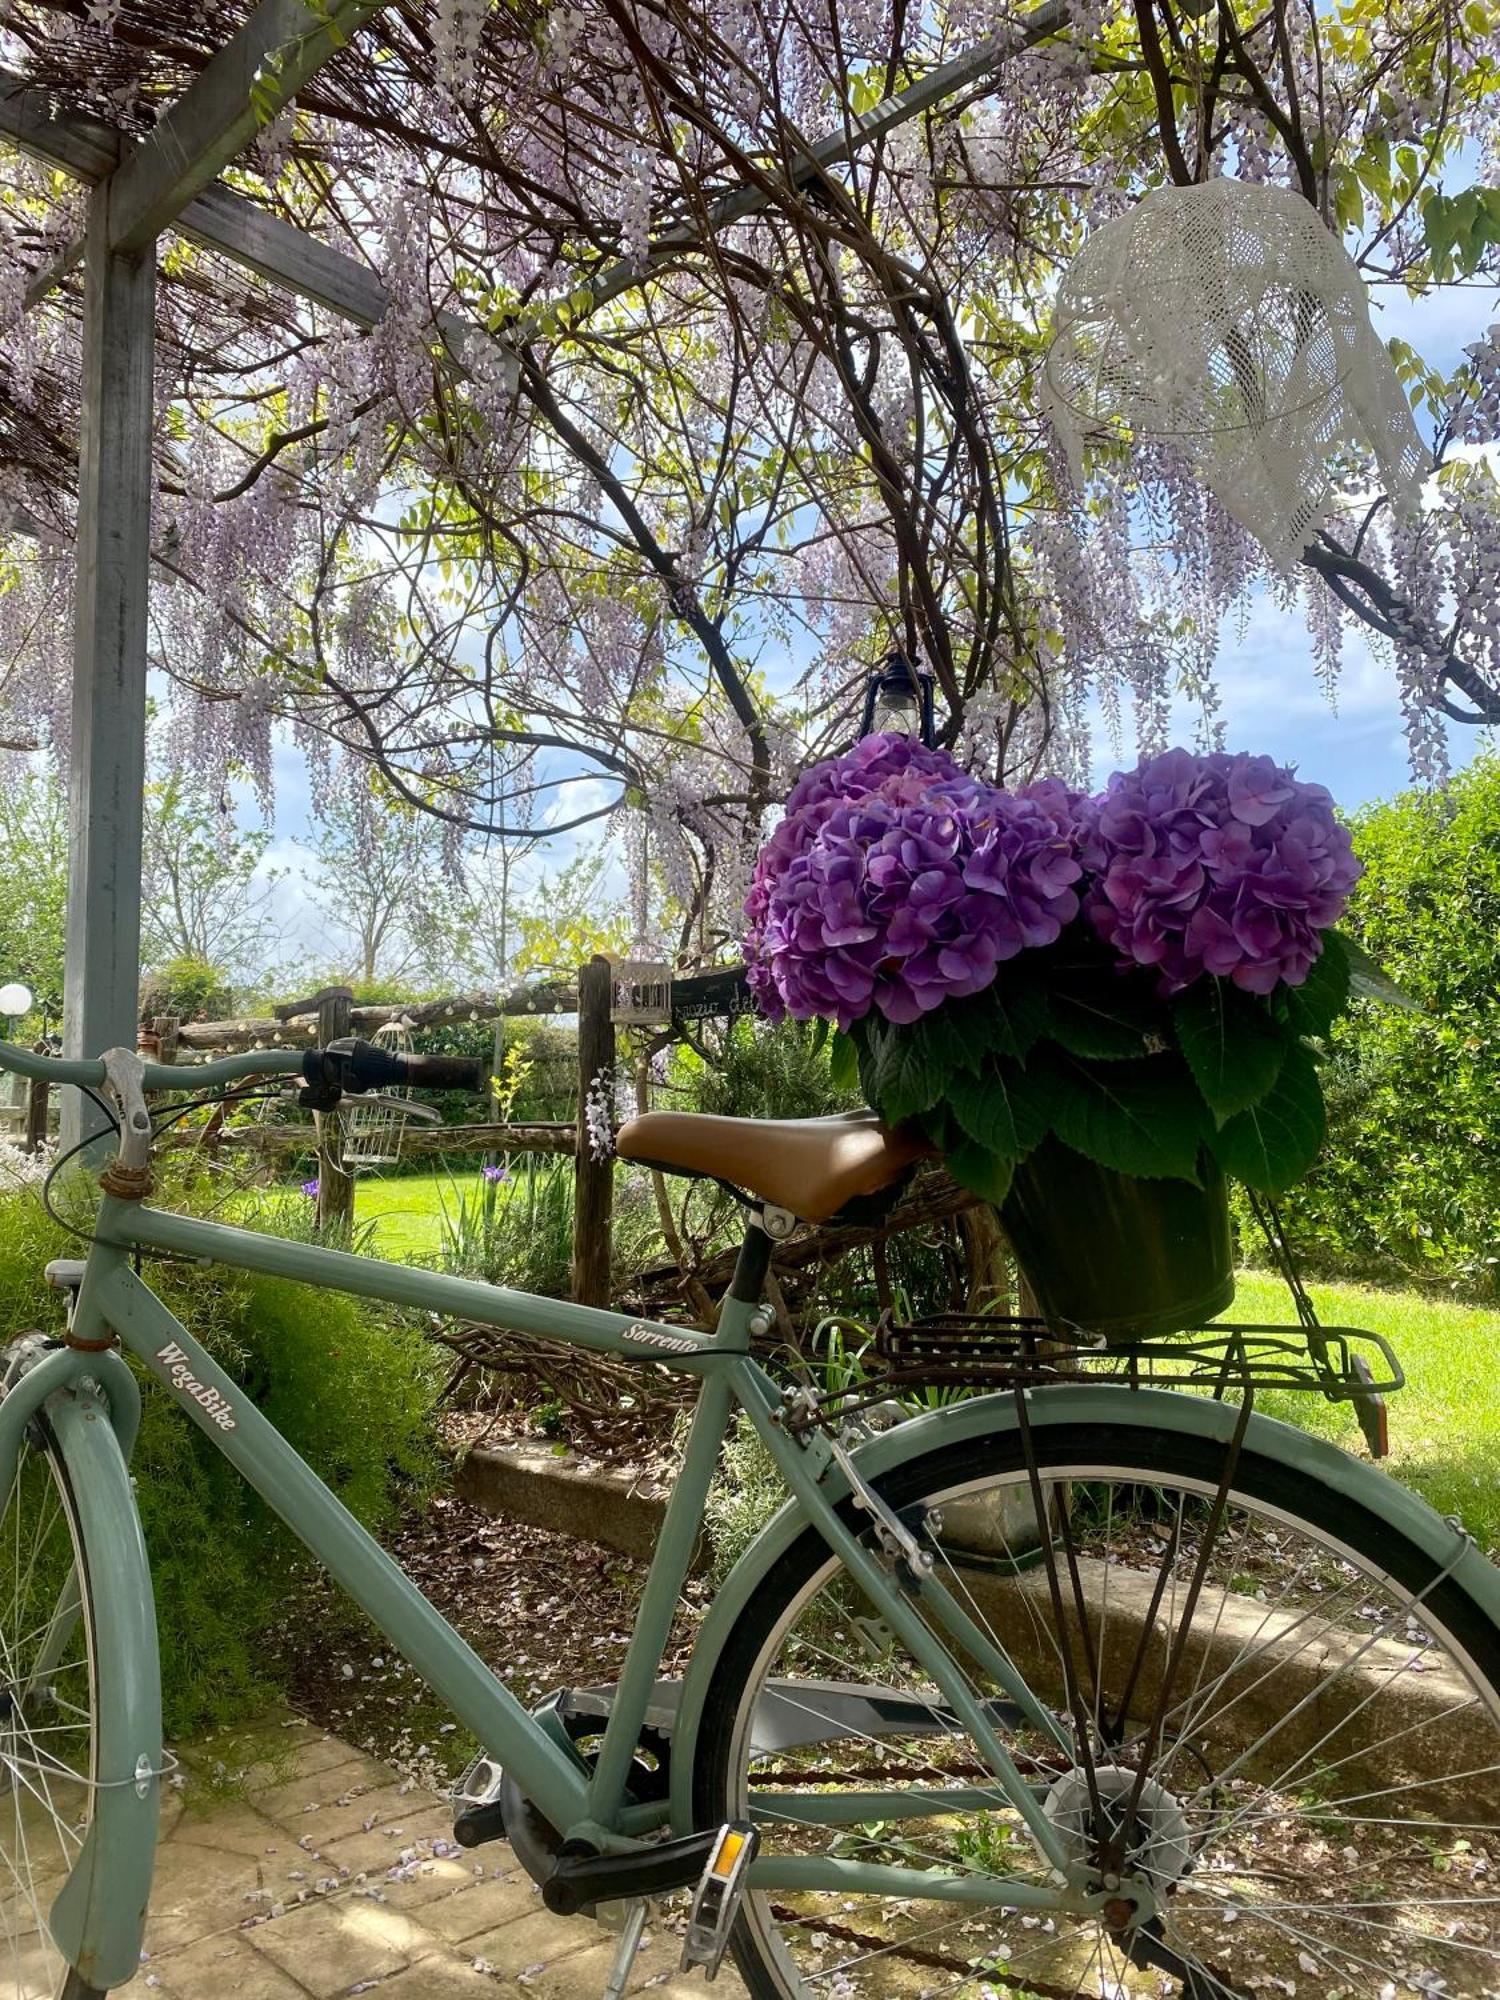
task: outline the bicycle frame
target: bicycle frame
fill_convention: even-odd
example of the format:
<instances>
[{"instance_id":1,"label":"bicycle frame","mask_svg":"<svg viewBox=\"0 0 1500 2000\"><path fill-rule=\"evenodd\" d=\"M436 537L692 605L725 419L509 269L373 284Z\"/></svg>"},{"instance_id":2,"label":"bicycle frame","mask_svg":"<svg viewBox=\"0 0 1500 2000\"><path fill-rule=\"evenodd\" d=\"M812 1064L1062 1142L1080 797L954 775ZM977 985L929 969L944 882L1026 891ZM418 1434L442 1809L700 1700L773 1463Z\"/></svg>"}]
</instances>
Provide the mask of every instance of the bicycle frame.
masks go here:
<instances>
[{"instance_id":1,"label":"bicycle frame","mask_svg":"<svg viewBox=\"0 0 1500 2000\"><path fill-rule=\"evenodd\" d=\"M340 1582L561 1831L619 1852L662 1827L664 1809L625 1804L625 1783L727 1423L736 1404L747 1412L785 1481L790 1498L725 1580L697 1637L674 1730L671 1829L693 1831L691 1776L713 1667L744 1608L790 1544L812 1526L933 1681L994 1775L994 1788L971 1785L924 1795L927 1810L1016 1809L1052 1870L1047 1884L822 1856L760 1856L750 1878L759 1890L802 1889L1084 1913L1097 1904L996 1735L993 1716L973 1699L935 1624L1068 1753L1064 1726L1037 1702L995 1638L978 1629L935 1577L914 1589L844 1523L850 1501L908 1457L1018 1429L1017 1398L1006 1393L968 1400L881 1432L841 1466L823 1439L797 1442L781 1423L778 1389L748 1353L754 1307L729 1295L712 1336L194 1220L106 1198L72 1316L73 1341L121 1338ZM697 1374L704 1385L597 1760L591 1773L558 1727L527 1713L130 1268L134 1246L224 1263L331 1289L476 1319ZM49 1920L63 1954L99 1985L119 1984L135 1970L156 1820L160 1741L154 1631L145 1558L125 1470L139 1412L136 1381L117 1353L73 1346L42 1355L0 1399L0 1490L8 1490L29 1418L46 1402L61 1437L73 1440L101 1571L94 1579L97 1631L120 1673L101 1695L99 1791L85 1855L60 1893ZM1306 1433L1253 1414L1247 1435L1255 1451L1345 1493L1428 1553L1500 1622L1500 1576L1463 1533L1380 1472ZM1239 1420L1234 1404L1105 1382L1073 1382L1026 1398L1037 1429L1083 1422L1153 1435L1175 1430L1227 1444ZM830 1825L891 1817L901 1797L845 1790L778 1802L777 1816Z\"/></svg>"},{"instance_id":2,"label":"bicycle frame","mask_svg":"<svg viewBox=\"0 0 1500 2000\"><path fill-rule=\"evenodd\" d=\"M824 1481L832 1455L794 1440L782 1425L780 1391L749 1353L754 1305L728 1295L712 1335L177 1215L106 1195L73 1311L71 1339L82 1344L118 1338L146 1367L560 1831L609 1851L627 1848L668 1820L669 1807L631 1805L625 1796L629 1770L697 1541L723 1435L736 1405L745 1411L764 1440L804 1521L815 1527L937 1687L995 1775L995 1791L965 1792L969 1806L1015 1807L1055 1870L1068 1859L1058 1836L999 1738L995 1721L933 1628L938 1623L1038 1725L1067 1740L1003 1652L934 1578L921 1587L924 1617L878 1555L840 1519L841 1480ZM697 1375L703 1385L593 1770L504 1686L132 1268L133 1249L165 1252L536 1335ZM973 1901L973 1878L915 1870L905 1892L889 1887L890 1870L829 1861L830 1875L889 1894L910 1893L919 1872L924 1896ZM1068 1890L994 1881L984 1897L1044 1908L1061 1906ZM78 1346L71 1375L97 1373L98 1355ZM864 1818L887 1800L874 1793L848 1802Z\"/></svg>"}]
</instances>

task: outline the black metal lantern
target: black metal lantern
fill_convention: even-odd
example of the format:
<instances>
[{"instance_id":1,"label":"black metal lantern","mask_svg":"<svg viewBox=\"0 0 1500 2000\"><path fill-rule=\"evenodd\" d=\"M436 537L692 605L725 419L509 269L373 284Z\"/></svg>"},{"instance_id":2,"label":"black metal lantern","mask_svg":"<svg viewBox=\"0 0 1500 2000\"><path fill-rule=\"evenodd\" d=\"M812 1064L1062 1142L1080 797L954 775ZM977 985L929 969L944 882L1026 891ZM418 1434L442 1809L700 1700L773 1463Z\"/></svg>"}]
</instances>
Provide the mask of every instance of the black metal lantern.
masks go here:
<instances>
[{"instance_id":1,"label":"black metal lantern","mask_svg":"<svg viewBox=\"0 0 1500 2000\"><path fill-rule=\"evenodd\" d=\"M917 668L899 649L888 654L880 670L871 676L867 686L860 735L891 733L917 738L928 748L936 747L932 675Z\"/></svg>"}]
</instances>

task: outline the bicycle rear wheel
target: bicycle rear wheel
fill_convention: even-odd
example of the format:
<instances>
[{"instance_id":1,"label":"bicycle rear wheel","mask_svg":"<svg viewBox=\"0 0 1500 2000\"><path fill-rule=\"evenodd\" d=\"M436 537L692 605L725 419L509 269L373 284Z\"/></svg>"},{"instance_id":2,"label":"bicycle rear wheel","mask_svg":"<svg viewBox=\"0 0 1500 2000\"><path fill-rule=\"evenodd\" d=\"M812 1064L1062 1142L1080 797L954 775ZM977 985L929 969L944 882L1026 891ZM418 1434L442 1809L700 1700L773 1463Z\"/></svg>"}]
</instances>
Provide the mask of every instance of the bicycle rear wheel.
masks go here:
<instances>
[{"instance_id":1,"label":"bicycle rear wheel","mask_svg":"<svg viewBox=\"0 0 1500 2000\"><path fill-rule=\"evenodd\" d=\"M48 1909L79 1853L92 1813L95 1766L95 1677L90 1596L83 1538L65 1464L44 1416L34 1419L0 1518L0 1993L21 2000L101 2000L97 1989L82 1981L57 1951L47 1926Z\"/></svg>"},{"instance_id":2,"label":"bicycle rear wheel","mask_svg":"<svg viewBox=\"0 0 1500 2000\"><path fill-rule=\"evenodd\" d=\"M940 1448L891 1470L879 1490L933 1555L938 1575L1058 1723L1043 1729L972 1659L963 1668L1074 1862L1149 1891L1144 1921L1122 1899L1105 1918L1007 1905L1003 1883L1047 1887L1049 1867L946 1704L812 1529L765 1576L725 1645L702 1714L694 1794L698 1825L753 1815L766 1857L833 1856L971 1876L975 1901L878 1896L809 1887L749 1891L733 1942L754 2000L857 2000L944 1995L1213 1999L1286 1993L1479 2000L1500 1990L1500 1633L1456 1579L1376 1515L1315 1479L1245 1449L1225 1486L1222 1442L1083 1424L1036 1426L1031 1467L1014 1432ZM850 1688L882 1697L883 1719L851 1724Z\"/></svg>"}]
</instances>

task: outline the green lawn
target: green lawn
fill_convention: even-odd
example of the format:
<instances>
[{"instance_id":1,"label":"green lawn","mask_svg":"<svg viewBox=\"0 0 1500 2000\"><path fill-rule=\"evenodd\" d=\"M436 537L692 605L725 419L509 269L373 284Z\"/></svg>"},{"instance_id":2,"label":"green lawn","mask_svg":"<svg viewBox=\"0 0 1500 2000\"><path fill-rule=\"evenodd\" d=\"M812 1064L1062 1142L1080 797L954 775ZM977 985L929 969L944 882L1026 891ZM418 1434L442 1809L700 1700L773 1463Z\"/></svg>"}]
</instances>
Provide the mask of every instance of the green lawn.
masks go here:
<instances>
[{"instance_id":1,"label":"green lawn","mask_svg":"<svg viewBox=\"0 0 1500 2000\"><path fill-rule=\"evenodd\" d=\"M1409 1386L1389 1399L1390 1456L1386 1468L1423 1495L1441 1514L1458 1514L1484 1548L1500 1554L1500 1311L1455 1304L1416 1293L1319 1283L1309 1287L1321 1321L1379 1332L1390 1341L1407 1375ZM1326 1436L1351 1451L1364 1452L1363 1442L1350 1411L1311 1395L1267 1394L1260 1405L1269 1413ZM1292 1317L1285 1287L1273 1277L1242 1275L1231 1317L1275 1322Z\"/></svg>"},{"instance_id":2,"label":"green lawn","mask_svg":"<svg viewBox=\"0 0 1500 2000\"><path fill-rule=\"evenodd\" d=\"M478 1167L457 1176L441 1172L385 1178L361 1174L356 1183L356 1225L374 1224L374 1247L381 1255L395 1259L432 1256L441 1248L443 1211L455 1216L461 1200L483 1186Z\"/></svg>"},{"instance_id":3,"label":"green lawn","mask_svg":"<svg viewBox=\"0 0 1500 2000\"><path fill-rule=\"evenodd\" d=\"M443 1238L442 1219L444 1211L455 1217L462 1201L482 1188L478 1166L457 1176L444 1172L388 1178L361 1174L356 1182L355 1217L357 1228L374 1225L369 1248L375 1254L396 1260L432 1258L441 1250ZM279 1203L298 1204L305 1199L299 1182L271 1188L247 1190L236 1196L225 1213L273 1213Z\"/></svg>"}]
</instances>

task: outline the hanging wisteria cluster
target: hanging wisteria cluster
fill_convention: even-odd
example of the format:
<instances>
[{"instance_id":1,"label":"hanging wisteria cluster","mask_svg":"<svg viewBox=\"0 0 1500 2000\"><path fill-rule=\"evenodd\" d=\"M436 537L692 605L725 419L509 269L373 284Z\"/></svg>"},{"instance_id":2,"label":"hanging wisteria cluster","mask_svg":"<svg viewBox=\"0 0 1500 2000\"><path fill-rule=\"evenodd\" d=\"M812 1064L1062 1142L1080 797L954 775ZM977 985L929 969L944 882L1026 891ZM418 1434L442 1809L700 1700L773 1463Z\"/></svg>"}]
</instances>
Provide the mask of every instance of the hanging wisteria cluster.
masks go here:
<instances>
[{"instance_id":1,"label":"hanging wisteria cluster","mask_svg":"<svg viewBox=\"0 0 1500 2000\"><path fill-rule=\"evenodd\" d=\"M1500 15L1488 0L1347 0L1336 13L1080 0L1048 34L993 0L897 11L885 1L562 0L532 15L474 0L416 0L376 15L244 156L236 184L270 209L377 269L391 306L373 333L281 294L178 238L164 240L160 274L152 657L173 690L171 753L200 770L243 773L269 801L275 744L290 733L330 797L362 772L451 827L518 835L620 827L641 938L701 958L733 935L753 855L800 768L848 742L863 675L893 642L932 667L948 743L971 769L1006 783L1089 774L1099 733L1152 752L1186 695L1205 750L1218 748L1218 635L1259 587L1288 592L1307 620L1307 667L1331 695L1351 628L1384 649L1419 771L1440 771L1451 716L1500 716L1500 497L1483 455L1500 428L1500 358L1485 335L1450 380L1401 355L1440 466L1420 523L1396 521L1361 462L1339 465L1348 501L1286 586L1170 447L1102 446L1076 487L1041 413L1037 386L1057 279L1086 236L1157 184L1228 172L1297 189L1343 237L1372 284L1492 274L1499 231L1449 226L1441 170L1463 148L1500 158ZM73 275L28 310L26 286L80 231L85 194L16 152L0 164L0 743L66 748L80 292ZM248 0L13 0L0 17L0 62L72 111L142 135L248 12ZM985 44L995 57L969 87L860 147L851 122L893 86ZM759 205L713 227L714 204L750 185ZM844 156L811 171L808 147L844 140Z\"/></svg>"}]
</instances>

